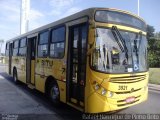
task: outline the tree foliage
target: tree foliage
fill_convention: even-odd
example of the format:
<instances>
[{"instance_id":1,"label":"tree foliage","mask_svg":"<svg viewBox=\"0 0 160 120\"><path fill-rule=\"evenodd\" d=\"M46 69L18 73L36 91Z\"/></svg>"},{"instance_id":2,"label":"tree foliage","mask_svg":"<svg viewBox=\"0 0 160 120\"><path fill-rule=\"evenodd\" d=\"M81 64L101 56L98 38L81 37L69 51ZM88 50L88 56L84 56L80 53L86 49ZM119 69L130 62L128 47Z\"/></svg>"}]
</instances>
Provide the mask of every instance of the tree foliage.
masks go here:
<instances>
[{"instance_id":1,"label":"tree foliage","mask_svg":"<svg viewBox=\"0 0 160 120\"><path fill-rule=\"evenodd\" d=\"M155 31L154 27L149 25L147 25L147 32L148 46L148 59L149 67L160 67L160 33L154 33Z\"/></svg>"},{"instance_id":2,"label":"tree foliage","mask_svg":"<svg viewBox=\"0 0 160 120\"><path fill-rule=\"evenodd\" d=\"M153 26L147 25L147 39L151 39L149 38L154 37L154 34L155 30Z\"/></svg>"},{"instance_id":3,"label":"tree foliage","mask_svg":"<svg viewBox=\"0 0 160 120\"><path fill-rule=\"evenodd\" d=\"M149 67L160 67L160 39L152 38L150 38L148 42L148 59Z\"/></svg>"}]
</instances>

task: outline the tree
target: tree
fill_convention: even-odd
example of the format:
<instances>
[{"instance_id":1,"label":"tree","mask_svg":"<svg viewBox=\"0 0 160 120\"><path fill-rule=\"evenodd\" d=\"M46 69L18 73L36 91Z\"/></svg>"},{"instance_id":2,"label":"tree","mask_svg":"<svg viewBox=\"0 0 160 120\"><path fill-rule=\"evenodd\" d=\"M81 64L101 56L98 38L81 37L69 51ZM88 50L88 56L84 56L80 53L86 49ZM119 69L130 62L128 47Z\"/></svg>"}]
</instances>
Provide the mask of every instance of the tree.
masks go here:
<instances>
[{"instance_id":1,"label":"tree","mask_svg":"<svg viewBox=\"0 0 160 120\"><path fill-rule=\"evenodd\" d=\"M155 31L154 27L149 25L147 25L147 32L148 46L148 59L149 67L160 67L160 32L156 33L154 33Z\"/></svg>"},{"instance_id":2,"label":"tree","mask_svg":"<svg viewBox=\"0 0 160 120\"><path fill-rule=\"evenodd\" d=\"M160 39L160 32L156 32L155 34L155 38L158 39Z\"/></svg>"},{"instance_id":3,"label":"tree","mask_svg":"<svg viewBox=\"0 0 160 120\"><path fill-rule=\"evenodd\" d=\"M154 37L152 37L151 39L150 37L148 44L149 44L148 51L148 57L149 67L160 67L160 39L158 39Z\"/></svg>"},{"instance_id":4,"label":"tree","mask_svg":"<svg viewBox=\"0 0 160 120\"><path fill-rule=\"evenodd\" d=\"M3 39L0 39L0 55L1 53L2 46L4 42L4 40Z\"/></svg>"},{"instance_id":5,"label":"tree","mask_svg":"<svg viewBox=\"0 0 160 120\"><path fill-rule=\"evenodd\" d=\"M149 41L149 38L154 37L154 34L155 30L153 26L147 25L147 38Z\"/></svg>"}]
</instances>

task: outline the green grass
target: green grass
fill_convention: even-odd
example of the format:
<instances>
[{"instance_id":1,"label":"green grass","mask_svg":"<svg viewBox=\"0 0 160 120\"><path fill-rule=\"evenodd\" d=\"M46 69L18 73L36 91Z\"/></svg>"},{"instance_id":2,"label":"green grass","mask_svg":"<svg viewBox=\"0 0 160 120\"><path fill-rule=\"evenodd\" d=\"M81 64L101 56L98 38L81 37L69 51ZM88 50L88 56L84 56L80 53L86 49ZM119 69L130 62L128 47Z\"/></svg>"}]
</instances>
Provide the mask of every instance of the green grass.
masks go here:
<instances>
[{"instance_id":1,"label":"green grass","mask_svg":"<svg viewBox=\"0 0 160 120\"><path fill-rule=\"evenodd\" d=\"M149 83L155 84L159 84L160 86L160 68L150 68L149 71Z\"/></svg>"}]
</instances>

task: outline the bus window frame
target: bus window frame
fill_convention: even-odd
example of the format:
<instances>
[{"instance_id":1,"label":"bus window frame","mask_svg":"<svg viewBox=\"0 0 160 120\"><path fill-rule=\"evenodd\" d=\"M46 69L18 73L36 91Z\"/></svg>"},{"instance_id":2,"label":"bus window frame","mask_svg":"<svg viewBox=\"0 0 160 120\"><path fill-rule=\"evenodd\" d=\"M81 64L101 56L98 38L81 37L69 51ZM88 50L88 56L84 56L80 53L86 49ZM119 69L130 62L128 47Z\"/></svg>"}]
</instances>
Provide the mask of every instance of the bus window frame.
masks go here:
<instances>
[{"instance_id":1,"label":"bus window frame","mask_svg":"<svg viewBox=\"0 0 160 120\"><path fill-rule=\"evenodd\" d=\"M5 52L5 56L9 56L9 48L10 42L6 42L6 47ZM8 51L8 55L6 55L6 51Z\"/></svg>"},{"instance_id":2,"label":"bus window frame","mask_svg":"<svg viewBox=\"0 0 160 120\"><path fill-rule=\"evenodd\" d=\"M12 56L14 57L18 57L19 56L19 47L20 39L17 39L13 41L13 46L12 50L13 48ZM15 45L14 44L17 40L18 42L18 47L15 48ZM18 51L16 55L14 55L14 49L17 49L18 49Z\"/></svg>"},{"instance_id":3,"label":"bus window frame","mask_svg":"<svg viewBox=\"0 0 160 120\"><path fill-rule=\"evenodd\" d=\"M94 69L91 64L91 53L89 56L89 65L90 69L96 72L108 74L128 74L139 73L143 73L148 71L149 69L149 67L147 67L146 71L140 71L136 72L138 71L130 72L121 72L117 73L111 72L106 72ZM95 30L97 28L101 28L110 29L111 31L111 28L110 27L100 26L96 26ZM128 31L130 30L119 29L120 31L133 33L137 33L138 32ZM147 38L147 35L142 34L142 36L146 36ZM96 42L96 39L95 40ZM93 52L92 51L92 53L93 53Z\"/></svg>"},{"instance_id":4,"label":"bus window frame","mask_svg":"<svg viewBox=\"0 0 160 120\"><path fill-rule=\"evenodd\" d=\"M63 59L65 55L66 43L66 25L64 24L60 25L58 25L54 27L51 28L50 33L49 47L49 57L53 59ZM58 43L60 43L64 41L57 42L52 42L52 31L53 31L59 28L61 28L64 27L65 32L64 37L65 35L64 39L65 37L64 42L64 46L63 55L62 57L54 57L50 55L50 52L51 44Z\"/></svg>"},{"instance_id":5,"label":"bus window frame","mask_svg":"<svg viewBox=\"0 0 160 120\"><path fill-rule=\"evenodd\" d=\"M37 43L36 53L37 53L36 57L39 58L47 58L49 55L49 46L50 42L49 44L50 38L50 28L46 28L48 29L45 29L41 31L38 32L37 42L36 40L35 43L36 45ZM47 55L45 56L38 56L38 51L39 53L38 48L39 45L47 45ZM48 32L48 43L46 44L39 44L40 38L40 34L45 33L43 32Z\"/></svg>"},{"instance_id":6,"label":"bus window frame","mask_svg":"<svg viewBox=\"0 0 160 120\"><path fill-rule=\"evenodd\" d=\"M6 45L6 50L9 50L9 46L10 42L7 42Z\"/></svg>"},{"instance_id":7,"label":"bus window frame","mask_svg":"<svg viewBox=\"0 0 160 120\"><path fill-rule=\"evenodd\" d=\"M27 53L27 37L23 37L19 39L19 45L18 52L18 56L22 57L26 57ZM26 54L24 55L20 55L19 52L20 47L21 48L25 48L26 46ZM20 44L22 39L26 39L26 41L25 46L21 47Z\"/></svg>"},{"instance_id":8,"label":"bus window frame","mask_svg":"<svg viewBox=\"0 0 160 120\"><path fill-rule=\"evenodd\" d=\"M20 42L19 43L19 48L27 47L27 41L27 37L24 37L19 40L19 41L23 40L21 39L26 39L26 41L25 46L21 47L20 44Z\"/></svg>"}]
</instances>

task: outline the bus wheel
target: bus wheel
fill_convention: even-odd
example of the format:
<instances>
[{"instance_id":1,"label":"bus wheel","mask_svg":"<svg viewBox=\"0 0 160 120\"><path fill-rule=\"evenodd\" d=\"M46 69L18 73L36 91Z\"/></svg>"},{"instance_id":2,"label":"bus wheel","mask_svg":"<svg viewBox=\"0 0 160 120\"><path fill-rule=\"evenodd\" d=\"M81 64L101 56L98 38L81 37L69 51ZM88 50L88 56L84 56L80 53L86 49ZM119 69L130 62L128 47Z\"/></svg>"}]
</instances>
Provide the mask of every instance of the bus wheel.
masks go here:
<instances>
[{"instance_id":1,"label":"bus wheel","mask_svg":"<svg viewBox=\"0 0 160 120\"><path fill-rule=\"evenodd\" d=\"M54 105L58 106L60 103L60 94L58 86L56 83L51 82L51 84L49 86L49 95L50 99Z\"/></svg>"},{"instance_id":2,"label":"bus wheel","mask_svg":"<svg viewBox=\"0 0 160 120\"><path fill-rule=\"evenodd\" d=\"M17 72L15 68L13 71L13 79L16 84L18 84Z\"/></svg>"}]
</instances>

